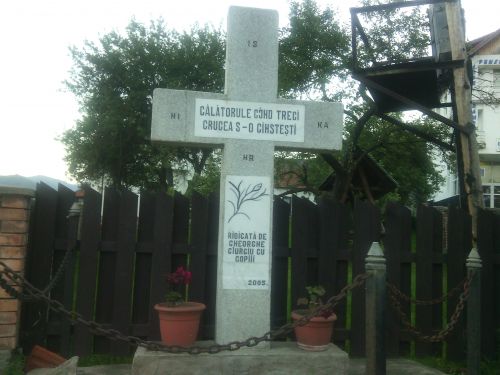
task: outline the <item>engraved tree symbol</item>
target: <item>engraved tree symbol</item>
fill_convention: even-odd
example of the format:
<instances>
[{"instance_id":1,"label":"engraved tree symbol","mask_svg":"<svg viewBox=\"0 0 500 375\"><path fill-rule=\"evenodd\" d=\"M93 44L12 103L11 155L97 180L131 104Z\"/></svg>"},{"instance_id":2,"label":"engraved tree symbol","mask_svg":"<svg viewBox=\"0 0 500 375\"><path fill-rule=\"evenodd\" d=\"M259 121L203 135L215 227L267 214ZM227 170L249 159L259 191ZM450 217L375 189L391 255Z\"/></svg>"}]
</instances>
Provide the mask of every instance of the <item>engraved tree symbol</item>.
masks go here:
<instances>
[{"instance_id":1,"label":"engraved tree symbol","mask_svg":"<svg viewBox=\"0 0 500 375\"><path fill-rule=\"evenodd\" d=\"M236 215L243 215L250 220L250 217L246 213L242 211L242 207L246 202L255 201L259 201L263 196L268 195L265 188L263 188L262 183L254 184L256 185L249 184L246 188L242 186L243 180L242 180L236 185L231 181L229 181L231 191L234 195L234 200L227 200L231 205L233 209L233 213L229 219L228 224Z\"/></svg>"}]
</instances>

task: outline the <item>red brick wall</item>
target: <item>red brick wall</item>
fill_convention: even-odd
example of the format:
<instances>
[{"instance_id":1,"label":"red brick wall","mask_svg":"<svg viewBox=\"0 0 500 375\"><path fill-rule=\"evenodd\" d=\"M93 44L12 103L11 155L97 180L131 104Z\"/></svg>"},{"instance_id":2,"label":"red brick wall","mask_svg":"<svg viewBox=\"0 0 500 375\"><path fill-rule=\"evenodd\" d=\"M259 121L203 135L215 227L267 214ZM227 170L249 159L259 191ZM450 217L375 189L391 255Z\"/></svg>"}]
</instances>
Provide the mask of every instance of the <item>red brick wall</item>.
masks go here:
<instances>
[{"instance_id":1,"label":"red brick wall","mask_svg":"<svg viewBox=\"0 0 500 375\"><path fill-rule=\"evenodd\" d=\"M29 217L30 205L33 194L32 190L0 187L0 260L16 271L24 272L24 265L29 226ZM20 314L20 305L19 301L11 297L0 287L0 349L12 349L17 346L18 334L18 325Z\"/></svg>"}]
</instances>

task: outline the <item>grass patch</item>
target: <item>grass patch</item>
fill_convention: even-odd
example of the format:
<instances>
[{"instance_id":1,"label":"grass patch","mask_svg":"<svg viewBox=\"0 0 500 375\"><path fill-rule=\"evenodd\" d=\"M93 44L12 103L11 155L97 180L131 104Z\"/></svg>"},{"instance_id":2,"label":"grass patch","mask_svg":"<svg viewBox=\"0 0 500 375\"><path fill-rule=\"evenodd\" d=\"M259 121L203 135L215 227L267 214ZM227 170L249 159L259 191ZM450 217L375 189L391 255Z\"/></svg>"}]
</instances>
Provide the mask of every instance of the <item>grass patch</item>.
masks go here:
<instances>
[{"instance_id":1,"label":"grass patch","mask_svg":"<svg viewBox=\"0 0 500 375\"><path fill-rule=\"evenodd\" d=\"M426 357L428 358L412 358L413 360L429 367L435 368L439 370L448 374L455 375L463 375L467 373L466 364L465 362L456 362L450 361L440 358ZM500 372L500 360L483 360L481 362L480 375L498 375Z\"/></svg>"},{"instance_id":2,"label":"grass patch","mask_svg":"<svg viewBox=\"0 0 500 375\"><path fill-rule=\"evenodd\" d=\"M103 365L126 364L132 364L133 356L114 356L102 354L94 354L87 356L81 357L78 362L78 367L86 367Z\"/></svg>"},{"instance_id":3,"label":"grass patch","mask_svg":"<svg viewBox=\"0 0 500 375\"><path fill-rule=\"evenodd\" d=\"M412 359L426 366L434 368L439 370L448 374L461 375L466 374L466 367L465 363L459 362L454 362L448 361L442 358L432 357L428 357L424 358L414 358Z\"/></svg>"},{"instance_id":4,"label":"grass patch","mask_svg":"<svg viewBox=\"0 0 500 375\"><path fill-rule=\"evenodd\" d=\"M3 373L3 375L23 375L24 373L23 369L25 364L25 356L20 353L14 352L11 356L7 365Z\"/></svg>"}]
</instances>

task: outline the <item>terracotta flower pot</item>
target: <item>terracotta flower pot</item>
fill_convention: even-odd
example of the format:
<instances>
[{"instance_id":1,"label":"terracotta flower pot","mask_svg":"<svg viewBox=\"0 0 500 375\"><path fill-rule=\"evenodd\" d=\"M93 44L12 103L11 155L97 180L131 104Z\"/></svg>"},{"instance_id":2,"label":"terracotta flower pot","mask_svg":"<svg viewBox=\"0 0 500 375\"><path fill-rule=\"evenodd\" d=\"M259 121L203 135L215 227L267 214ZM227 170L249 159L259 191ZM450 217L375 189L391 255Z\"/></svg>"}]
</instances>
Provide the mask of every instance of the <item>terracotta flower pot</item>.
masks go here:
<instances>
[{"instance_id":1,"label":"terracotta flower pot","mask_svg":"<svg viewBox=\"0 0 500 375\"><path fill-rule=\"evenodd\" d=\"M158 311L159 315L160 330L162 342L167 345L172 345L186 347L193 345L196 340L198 334L199 324L202 312L206 307L204 304L195 302L186 302L177 306L168 306L164 303L156 304L153 308Z\"/></svg>"},{"instance_id":2,"label":"terracotta flower pot","mask_svg":"<svg viewBox=\"0 0 500 375\"><path fill-rule=\"evenodd\" d=\"M45 348L38 345L35 345L32 350L26 361L24 372L28 372L33 369L42 368L53 368L59 366L67 360L65 358Z\"/></svg>"},{"instance_id":3,"label":"terracotta flower pot","mask_svg":"<svg viewBox=\"0 0 500 375\"><path fill-rule=\"evenodd\" d=\"M337 317L333 312L328 318L320 317L313 317L306 325L295 327L295 333L298 347L304 350L311 351L323 351L327 349L331 341L333 330L333 324ZM292 319L295 321L299 320L309 312L306 310L297 310L292 312Z\"/></svg>"}]
</instances>

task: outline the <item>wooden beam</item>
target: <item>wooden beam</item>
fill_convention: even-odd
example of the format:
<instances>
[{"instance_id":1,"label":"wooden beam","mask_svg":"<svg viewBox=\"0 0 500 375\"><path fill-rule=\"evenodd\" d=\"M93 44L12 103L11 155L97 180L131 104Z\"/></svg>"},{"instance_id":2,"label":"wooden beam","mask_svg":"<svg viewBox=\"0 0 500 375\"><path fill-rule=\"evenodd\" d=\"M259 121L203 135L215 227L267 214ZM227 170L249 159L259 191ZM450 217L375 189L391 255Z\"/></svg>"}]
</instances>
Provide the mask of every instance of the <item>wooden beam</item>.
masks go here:
<instances>
[{"instance_id":1,"label":"wooden beam","mask_svg":"<svg viewBox=\"0 0 500 375\"><path fill-rule=\"evenodd\" d=\"M419 111L449 126L462 132L471 132L471 125L463 126L461 127L456 123L448 118L443 116L420 104L384 86L364 76L359 74L353 73L352 77L362 82L367 86L371 87L378 91L387 95L401 102L407 104L411 108Z\"/></svg>"},{"instance_id":2,"label":"wooden beam","mask_svg":"<svg viewBox=\"0 0 500 375\"><path fill-rule=\"evenodd\" d=\"M436 145L449 151L456 152L455 148L451 145L440 140L428 134L414 126L409 125L399 120L385 114L381 113L375 114L380 118L395 125L399 127L403 130L407 131L419 137Z\"/></svg>"},{"instance_id":3,"label":"wooden beam","mask_svg":"<svg viewBox=\"0 0 500 375\"><path fill-rule=\"evenodd\" d=\"M423 5L437 4L442 3L455 2L458 0L416 0L412 1L407 1L390 3L386 4L369 6L363 7L358 7L350 8L352 13L364 13L381 11L388 10L393 10L399 8L411 7Z\"/></svg>"},{"instance_id":4,"label":"wooden beam","mask_svg":"<svg viewBox=\"0 0 500 375\"><path fill-rule=\"evenodd\" d=\"M467 61L462 66L453 69L455 97L459 129L469 129L469 131L460 131L460 136L465 187L465 191L467 198L468 211L472 217L472 233L474 244L476 244L477 234L477 227L478 209L483 207L483 198L480 171L478 149L475 129L472 122L471 99L471 85L468 78L467 71ZM449 32L452 60L467 60L465 40L464 22L462 16L460 2L445 3Z\"/></svg>"}]
</instances>

